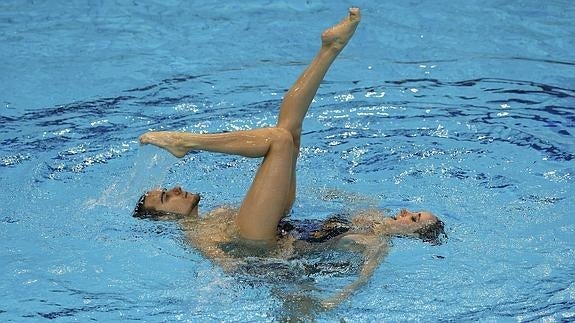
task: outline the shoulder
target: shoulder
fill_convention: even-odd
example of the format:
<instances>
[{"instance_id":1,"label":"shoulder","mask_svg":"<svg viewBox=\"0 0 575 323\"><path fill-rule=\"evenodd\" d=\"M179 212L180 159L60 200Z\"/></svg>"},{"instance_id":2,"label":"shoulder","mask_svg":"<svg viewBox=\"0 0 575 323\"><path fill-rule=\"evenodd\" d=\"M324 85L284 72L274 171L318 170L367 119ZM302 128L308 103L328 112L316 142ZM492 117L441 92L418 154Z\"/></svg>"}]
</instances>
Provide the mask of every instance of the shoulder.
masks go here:
<instances>
[{"instance_id":1,"label":"shoulder","mask_svg":"<svg viewBox=\"0 0 575 323\"><path fill-rule=\"evenodd\" d=\"M237 234L237 227L234 220L237 213L237 208L226 206L220 206L210 211L194 221L187 222L184 224L184 228L189 239L197 244L205 245L205 244L226 242L234 238Z\"/></svg>"},{"instance_id":2,"label":"shoulder","mask_svg":"<svg viewBox=\"0 0 575 323\"><path fill-rule=\"evenodd\" d=\"M239 209L236 207L227 205L223 205L215 208L210 211L206 214L205 218L220 216L236 216Z\"/></svg>"},{"instance_id":3,"label":"shoulder","mask_svg":"<svg viewBox=\"0 0 575 323\"><path fill-rule=\"evenodd\" d=\"M380 236L374 234L360 233L352 233L342 236L340 240L339 238L338 245L340 248L365 254L385 254L389 248L389 241L386 237Z\"/></svg>"}]
</instances>

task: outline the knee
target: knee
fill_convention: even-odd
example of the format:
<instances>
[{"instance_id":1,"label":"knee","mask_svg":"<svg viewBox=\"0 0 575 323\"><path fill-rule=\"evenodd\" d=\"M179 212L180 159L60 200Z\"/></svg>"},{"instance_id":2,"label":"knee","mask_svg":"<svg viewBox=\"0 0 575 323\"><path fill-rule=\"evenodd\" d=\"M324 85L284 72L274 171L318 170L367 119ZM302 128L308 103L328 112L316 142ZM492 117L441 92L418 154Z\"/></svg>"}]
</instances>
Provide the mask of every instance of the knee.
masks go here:
<instances>
[{"instance_id":1,"label":"knee","mask_svg":"<svg viewBox=\"0 0 575 323\"><path fill-rule=\"evenodd\" d=\"M269 137L272 142L272 146L278 147L284 149L288 149L293 150L294 146L294 139L290 131L285 129L275 127L277 128L271 128L270 136Z\"/></svg>"},{"instance_id":2,"label":"knee","mask_svg":"<svg viewBox=\"0 0 575 323\"><path fill-rule=\"evenodd\" d=\"M293 131L291 132L292 136L292 139L295 147L299 149L301 138L301 128L300 128L295 131Z\"/></svg>"},{"instance_id":3,"label":"knee","mask_svg":"<svg viewBox=\"0 0 575 323\"><path fill-rule=\"evenodd\" d=\"M278 124L278 126L274 129L282 129L290 133L291 135L294 146L295 147L299 149L300 144L301 140L301 133L302 129L300 125L299 127L293 126L287 127L284 125Z\"/></svg>"}]
</instances>

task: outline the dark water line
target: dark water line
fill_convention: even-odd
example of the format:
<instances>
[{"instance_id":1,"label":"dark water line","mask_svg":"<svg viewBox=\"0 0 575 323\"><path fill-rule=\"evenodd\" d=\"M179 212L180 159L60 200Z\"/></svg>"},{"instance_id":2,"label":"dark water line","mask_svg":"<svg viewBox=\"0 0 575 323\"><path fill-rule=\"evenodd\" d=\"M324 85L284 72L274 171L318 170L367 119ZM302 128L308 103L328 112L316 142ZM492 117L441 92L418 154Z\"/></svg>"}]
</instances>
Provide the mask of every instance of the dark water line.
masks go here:
<instances>
[{"instance_id":1,"label":"dark water line","mask_svg":"<svg viewBox=\"0 0 575 323\"><path fill-rule=\"evenodd\" d=\"M503 57L495 56L489 57L483 57L483 59L505 60L518 61L525 61L538 62L552 64L560 65L575 66L575 62L564 60L558 60L539 58L534 58L518 56ZM439 63L453 63L461 61L461 59L453 58L455 59L437 59L431 60L409 61L399 61L395 60L394 63L398 64L411 65L430 64Z\"/></svg>"}]
</instances>

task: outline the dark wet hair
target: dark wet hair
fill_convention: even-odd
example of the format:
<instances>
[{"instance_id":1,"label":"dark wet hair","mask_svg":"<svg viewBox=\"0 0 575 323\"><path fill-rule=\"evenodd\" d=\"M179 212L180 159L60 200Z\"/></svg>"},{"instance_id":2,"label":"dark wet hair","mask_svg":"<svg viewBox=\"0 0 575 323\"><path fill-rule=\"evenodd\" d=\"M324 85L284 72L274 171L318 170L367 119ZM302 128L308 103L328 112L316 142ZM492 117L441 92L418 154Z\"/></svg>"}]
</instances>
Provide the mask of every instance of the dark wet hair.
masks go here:
<instances>
[{"instance_id":1,"label":"dark wet hair","mask_svg":"<svg viewBox=\"0 0 575 323\"><path fill-rule=\"evenodd\" d=\"M444 223L438 219L437 221L431 224L427 225L422 228L417 230L414 232L417 236L419 238L423 241L429 243L433 245L440 245L447 240L447 236L444 230Z\"/></svg>"},{"instance_id":2,"label":"dark wet hair","mask_svg":"<svg viewBox=\"0 0 575 323\"><path fill-rule=\"evenodd\" d=\"M139 199L133 211L132 216L138 218L142 219L155 220L164 220L177 219L182 217L182 215L178 215L173 213L162 211L158 211L153 209L145 208L144 203L148 193L144 193Z\"/></svg>"}]
</instances>

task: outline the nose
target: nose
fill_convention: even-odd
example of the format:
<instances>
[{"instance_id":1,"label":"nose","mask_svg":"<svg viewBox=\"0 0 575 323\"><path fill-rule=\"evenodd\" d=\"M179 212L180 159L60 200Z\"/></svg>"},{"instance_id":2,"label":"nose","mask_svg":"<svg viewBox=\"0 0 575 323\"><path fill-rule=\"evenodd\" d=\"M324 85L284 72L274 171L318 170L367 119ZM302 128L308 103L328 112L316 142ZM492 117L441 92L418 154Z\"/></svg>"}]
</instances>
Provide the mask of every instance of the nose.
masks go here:
<instances>
[{"instance_id":1,"label":"nose","mask_svg":"<svg viewBox=\"0 0 575 323\"><path fill-rule=\"evenodd\" d=\"M404 217L408 215L409 211L407 209L403 208L404 209L401 209L400 213L400 217Z\"/></svg>"},{"instance_id":2,"label":"nose","mask_svg":"<svg viewBox=\"0 0 575 323\"><path fill-rule=\"evenodd\" d=\"M182 191L181 187L177 186L172 189L172 190L174 194L179 195L183 192Z\"/></svg>"}]
</instances>

